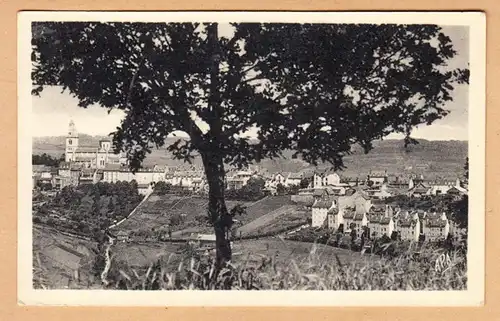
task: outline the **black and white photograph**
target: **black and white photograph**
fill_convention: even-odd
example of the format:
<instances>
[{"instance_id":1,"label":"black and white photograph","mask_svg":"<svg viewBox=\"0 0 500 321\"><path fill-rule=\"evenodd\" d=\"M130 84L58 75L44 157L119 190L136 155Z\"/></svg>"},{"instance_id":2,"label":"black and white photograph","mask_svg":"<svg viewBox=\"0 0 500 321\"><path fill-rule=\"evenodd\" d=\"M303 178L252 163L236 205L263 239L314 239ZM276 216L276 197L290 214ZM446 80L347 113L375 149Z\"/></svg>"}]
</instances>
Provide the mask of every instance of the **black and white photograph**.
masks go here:
<instances>
[{"instance_id":1,"label":"black and white photograph","mask_svg":"<svg viewBox=\"0 0 500 321\"><path fill-rule=\"evenodd\" d=\"M24 304L73 305L333 305L480 305L484 297L485 16L480 13L238 12L24 12L19 15L19 62L18 219L19 223L18 300Z\"/></svg>"}]
</instances>

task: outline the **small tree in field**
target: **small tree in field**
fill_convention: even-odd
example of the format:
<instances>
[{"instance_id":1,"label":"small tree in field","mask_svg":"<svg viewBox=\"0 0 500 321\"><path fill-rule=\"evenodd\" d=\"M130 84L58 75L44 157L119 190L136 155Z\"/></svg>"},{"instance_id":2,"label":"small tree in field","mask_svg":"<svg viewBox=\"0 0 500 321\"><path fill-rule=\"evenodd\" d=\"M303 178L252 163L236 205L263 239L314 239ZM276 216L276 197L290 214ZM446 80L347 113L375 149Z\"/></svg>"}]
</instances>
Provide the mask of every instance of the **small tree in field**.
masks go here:
<instances>
[{"instance_id":1,"label":"small tree in field","mask_svg":"<svg viewBox=\"0 0 500 321\"><path fill-rule=\"evenodd\" d=\"M283 184L279 183L278 183L276 187L276 191L277 195L281 195L285 194L286 190L285 186Z\"/></svg>"},{"instance_id":2,"label":"small tree in field","mask_svg":"<svg viewBox=\"0 0 500 321\"><path fill-rule=\"evenodd\" d=\"M445 65L455 54L450 40L436 25L305 24L277 24L239 23L223 26L213 23L156 23L42 22L33 24L33 95L39 95L46 86L60 86L78 98L81 108L96 104L109 109L116 108L125 111L126 116L113 135L115 149L126 152L130 167L136 171L152 148L164 146L167 136L182 131L190 138L178 140L167 148L176 158L190 161L198 155L202 160L209 189L208 213L216 235L217 258L219 263L232 259L228 236L233 221L226 207L224 193L225 165L243 167L261 159L280 157L284 150L293 150L295 155L314 165L319 161L328 162L338 169L343 167L342 157L350 153L352 144L360 144L367 153L372 147L372 141L394 132L405 133L407 143L411 143L410 135L413 127L420 124L430 124L446 115L444 103L450 101L454 82L468 82L468 70L446 70ZM221 27L231 31L227 37L218 36ZM251 129L256 133L252 140L246 135Z\"/></svg>"},{"instance_id":3,"label":"small tree in field","mask_svg":"<svg viewBox=\"0 0 500 321\"><path fill-rule=\"evenodd\" d=\"M302 178L300 182L299 187L303 189L308 187L310 183L310 180L306 178Z\"/></svg>"}]
</instances>

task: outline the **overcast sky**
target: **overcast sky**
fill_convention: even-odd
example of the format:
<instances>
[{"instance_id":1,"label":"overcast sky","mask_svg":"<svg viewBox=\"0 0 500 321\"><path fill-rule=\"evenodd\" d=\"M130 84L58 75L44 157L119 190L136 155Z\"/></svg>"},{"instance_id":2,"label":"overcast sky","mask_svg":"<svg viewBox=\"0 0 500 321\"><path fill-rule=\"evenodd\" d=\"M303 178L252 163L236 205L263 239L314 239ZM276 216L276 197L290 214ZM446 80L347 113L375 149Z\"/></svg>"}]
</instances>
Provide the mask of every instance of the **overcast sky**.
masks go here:
<instances>
[{"instance_id":1,"label":"overcast sky","mask_svg":"<svg viewBox=\"0 0 500 321\"><path fill-rule=\"evenodd\" d=\"M115 130L124 115L121 111L112 111L109 115L106 109L96 106L85 109L77 107L78 100L67 93L61 93L61 89L54 87L49 87L42 92L41 97L33 97L32 102L33 117L32 130L34 136L57 136L66 134L70 119L74 120L76 126L79 132L94 135L106 135ZM459 85L453 93L453 100L444 107L451 111L448 116L436 122L430 126L422 126L414 130L412 137L433 140L468 140L468 85ZM443 32L449 36L453 42L454 47L458 53L450 63L449 68L466 68L469 60L468 38L468 27L443 27ZM229 34L231 30L221 30L221 34ZM401 138L392 134L389 138Z\"/></svg>"}]
</instances>

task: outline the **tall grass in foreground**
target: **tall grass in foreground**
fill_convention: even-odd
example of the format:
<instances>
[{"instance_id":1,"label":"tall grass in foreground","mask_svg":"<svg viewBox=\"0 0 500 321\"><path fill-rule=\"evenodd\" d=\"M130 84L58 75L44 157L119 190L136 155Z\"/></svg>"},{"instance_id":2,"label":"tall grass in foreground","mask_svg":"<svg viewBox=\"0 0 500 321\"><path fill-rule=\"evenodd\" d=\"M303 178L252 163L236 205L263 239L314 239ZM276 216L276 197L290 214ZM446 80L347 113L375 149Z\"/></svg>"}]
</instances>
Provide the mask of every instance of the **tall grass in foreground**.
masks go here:
<instances>
[{"instance_id":1,"label":"tall grass in foreground","mask_svg":"<svg viewBox=\"0 0 500 321\"><path fill-rule=\"evenodd\" d=\"M129 267L123 261L112 264L108 277L109 284L108 289L147 290L211 290L222 289L245 290L465 290L467 286L467 267L465 255L458 251L445 252L441 250L429 250L420 251L417 259L411 250L393 258L368 258L355 263L343 264L337 255L327 259L316 253L312 253L302 261L290 260L284 263L262 255L258 262L247 259L237 261L217 272L212 258L187 258L172 265L172 255L162 258L146 269L136 269ZM441 262L437 268L435 262ZM443 255L448 259L442 261Z\"/></svg>"}]
</instances>

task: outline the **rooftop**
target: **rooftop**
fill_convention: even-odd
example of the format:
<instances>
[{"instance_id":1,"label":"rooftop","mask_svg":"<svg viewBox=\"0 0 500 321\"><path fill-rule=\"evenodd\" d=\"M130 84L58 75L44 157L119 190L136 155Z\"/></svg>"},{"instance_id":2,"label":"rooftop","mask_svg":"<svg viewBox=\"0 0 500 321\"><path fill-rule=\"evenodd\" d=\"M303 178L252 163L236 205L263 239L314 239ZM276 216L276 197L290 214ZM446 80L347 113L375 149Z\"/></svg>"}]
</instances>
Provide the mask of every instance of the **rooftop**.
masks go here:
<instances>
[{"instance_id":1,"label":"rooftop","mask_svg":"<svg viewBox=\"0 0 500 321\"><path fill-rule=\"evenodd\" d=\"M387 170L373 170L375 171L370 171L370 173L368 174L370 177L371 178L384 178L388 176L387 174Z\"/></svg>"},{"instance_id":2,"label":"rooftop","mask_svg":"<svg viewBox=\"0 0 500 321\"><path fill-rule=\"evenodd\" d=\"M119 171L125 168L126 167L120 164L109 164L109 163L105 165L104 171Z\"/></svg>"},{"instance_id":3,"label":"rooftop","mask_svg":"<svg viewBox=\"0 0 500 321\"><path fill-rule=\"evenodd\" d=\"M328 212L328 214L337 214L338 213L338 209L336 208L331 208Z\"/></svg>"},{"instance_id":4,"label":"rooftop","mask_svg":"<svg viewBox=\"0 0 500 321\"><path fill-rule=\"evenodd\" d=\"M323 189L315 189L313 193L314 196L322 196L325 192L325 190Z\"/></svg>"},{"instance_id":5,"label":"rooftop","mask_svg":"<svg viewBox=\"0 0 500 321\"><path fill-rule=\"evenodd\" d=\"M327 196L317 201L313 206L313 208L328 208L332 207L335 198L331 197L332 196Z\"/></svg>"},{"instance_id":6,"label":"rooftop","mask_svg":"<svg viewBox=\"0 0 500 321\"><path fill-rule=\"evenodd\" d=\"M350 219L354 218L355 214L355 211L353 209L349 208L345 208L343 217L346 218Z\"/></svg>"},{"instance_id":7,"label":"rooftop","mask_svg":"<svg viewBox=\"0 0 500 321\"><path fill-rule=\"evenodd\" d=\"M408 219L403 219L399 220L398 225L402 227L410 227L414 226L417 222L416 220L410 219L406 218Z\"/></svg>"},{"instance_id":8,"label":"rooftop","mask_svg":"<svg viewBox=\"0 0 500 321\"><path fill-rule=\"evenodd\" d=\"M302 179L302 173L290 173L288 177L288 179Z\"/></svg>"},{"instance_id":9,"label":"rooftop","mask_svg":"<svg viewBox=\"0 0 500 321\"><path fill-rule=\"evenodd\" d=\"M433 227L437 227L442 228L446 226L446 222L445 220L437 219L432 219L427 222L427 226L433 228Z\"/></svg>"},{"instance_id":10,"label":"rooftop","mask_svg":"<svg viewBox=\"0 0 500 321\"><path fill-rule=\"evenodd\" d=\"M76 149L75 153L97 153L99 149L97 148L99 147L85 146L78 146Z\"/></svg>"},{"instance_id":11,"label":"rooftop","mask_svg":"<svg viewBox=\"0 0 500 321\"><path fill-rule=\"evenodd\" d=\"M391 218L389 217L382 217L380 220L380 224L389 224L391 220Z\"/></svg>"}]
</instances>

